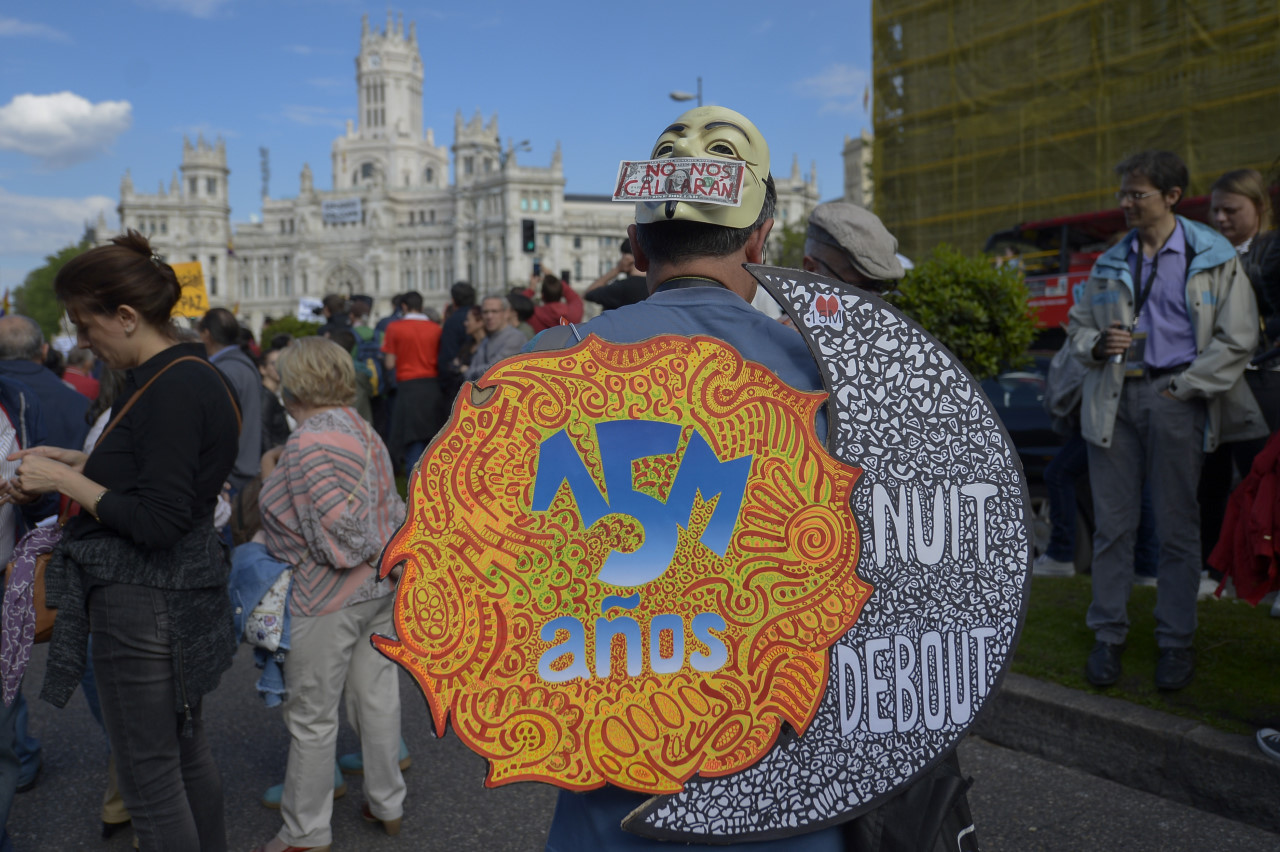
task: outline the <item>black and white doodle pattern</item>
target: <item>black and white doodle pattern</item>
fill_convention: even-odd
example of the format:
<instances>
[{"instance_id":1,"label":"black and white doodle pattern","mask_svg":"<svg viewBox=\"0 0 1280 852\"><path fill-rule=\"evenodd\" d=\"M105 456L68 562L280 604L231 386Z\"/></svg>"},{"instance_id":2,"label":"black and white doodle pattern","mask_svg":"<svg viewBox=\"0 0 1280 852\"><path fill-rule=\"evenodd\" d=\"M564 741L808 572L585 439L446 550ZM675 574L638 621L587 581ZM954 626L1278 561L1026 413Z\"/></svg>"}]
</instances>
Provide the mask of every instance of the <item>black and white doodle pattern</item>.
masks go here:
<instances>
[{"instance_id":1,"label":"black and white doodle pattern","mask_svg":"<svg viewBox=\"0 0 1280 852\"><path fill-rule=\"evenodd\" d=\"M875 589L855 626L832 648L828 686L819 713L803 736L785 738L753 768L726 778L691 778L681 794L653 799L625 823L629 831L665 839L722 843L800 834L849 819L873 807L942 758L960 740L999 685L1010 662L1025 611L1029 586L1030 530L1026 483L1013 445L978 384L940 344L881 299L811 273L770 267L748 267L801 328L822 370L828 391L828 446L833 455L863 470L852 500L862 537L858 571ZM874 711L867 696L873 691L878 697Z\"/></svg>"}]
</instances>

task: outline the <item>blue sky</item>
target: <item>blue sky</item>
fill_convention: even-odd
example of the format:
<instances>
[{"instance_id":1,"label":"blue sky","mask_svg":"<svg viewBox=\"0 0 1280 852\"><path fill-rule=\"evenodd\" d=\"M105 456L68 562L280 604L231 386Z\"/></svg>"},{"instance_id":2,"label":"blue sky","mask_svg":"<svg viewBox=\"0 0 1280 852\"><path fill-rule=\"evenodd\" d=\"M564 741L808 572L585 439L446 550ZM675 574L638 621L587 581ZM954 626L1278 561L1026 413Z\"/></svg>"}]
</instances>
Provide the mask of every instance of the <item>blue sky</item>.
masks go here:
<instances>
[{"instance_id":1,"label":"blue sky","mask_svg":"<svg viewBox=\"0 0 1280 852\"><path fill-rule=\"evenodd\" d=\"M388 9L348 0L48 0L0 6L0 289L15 287L44 256L78 239L84 221L105 208L113 228L121 175L130 168L138 192L153 192L179 165L183 133L225 137L228 153L233 224L260 212L259 146L270 149L271 197L295 196L303 162L311 164L318 188L331 187L330 142L355 115L354 57L358 51L362 13L380 28ZM425 70L424 120L439 144L452 145L454 113L498 115L502 138L531 141L520 162L546 166L557 140L563 145L567 192L607 193L620 159L646 156L660 129L686 107L667 98L671 90L693 91L701 75L705 101L733 107L754 120L770 143L774 172L788 175L794 153L806 174L815 160L823 199L842 194L842 139L871 126L862 102L871 67L870 0L823 0L802 4L771 3L654 5L663 12L646 15L644 4L526 3L473 0L464 6L440 3L394 6L394 13L417 23Z\"/></svg>"}]
</instances>

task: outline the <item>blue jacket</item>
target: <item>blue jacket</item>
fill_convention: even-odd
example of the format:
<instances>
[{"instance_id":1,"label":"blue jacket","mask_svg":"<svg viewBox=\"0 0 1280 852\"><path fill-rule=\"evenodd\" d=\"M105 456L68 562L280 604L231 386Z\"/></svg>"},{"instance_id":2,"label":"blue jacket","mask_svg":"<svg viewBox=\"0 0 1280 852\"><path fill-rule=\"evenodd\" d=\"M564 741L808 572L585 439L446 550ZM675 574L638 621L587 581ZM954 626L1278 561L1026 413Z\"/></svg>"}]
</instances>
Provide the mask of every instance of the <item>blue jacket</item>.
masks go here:
<instances>
[{"instance_id":1,"label":"blue jacket","mask_svg":"<svg viewBox=\"0 0 1280 852\"><path fill-rule=\"evenodd\" d=\"M1185 291L1187 314L1195 335L1197 356L1187 369L1172 378L1167 391L1179 400L1205 399L1207 412L1203 447L1211 453L1221 441L1237 441L1266 436L1269 432L1257 403L1243 379L1243 372L1259 340L1259 318L1252 287L1230 242L1206 226L1178 216L1191 257ZM1124 380L1124 365L1093 358L1093 348L1111 323L1131 324L1134 312L1134 284L1128 256L1136 230L1099 257L1089 278L1070 311L1068 333L1073 354L1088 370L1084 380L1081 403L1081 431L1086 440L1102 448L1109 447Z\"/></svg>"},{"instance_id":2,"label":"blue jacket","mask_svg":"<svg viewBox=\"0 0 1280 852\"><path fill-rule=\"evenodd\" d=\"M38 398L47 430L45 443L51 446L79 451L83 449L84 442L89 430L86 414L91 401L65 384L50 370L41 364L25 360L0 360L0 376L22 383Z\"/></svg>"},{"instance_id":3,"label":"blue jacket","mask_svg":"<svg viewBox=\"0 0 1280 852\"><path fill-rule=\"evenodd\" d=\"M47 442L47 432L39 399L31 389L23 383L0 374L0 408L17 433L20 447L25 448L43 445ZM18 531L20 535L40 520L56 512L59 501L57 493L51 493L21 507L22 522Z\"/></svg>"},{"instance_id":4,"label":"blue jacket","mask_svg":"<svg viewBox=\"0 0 1280 852\"><path fill-rule=\"evenodd\" d=\"M231 599L237 639L243 637L248 616L283 570L287 570L290 566L273 558L264 545L253 541L233 548L228 590ZM284 615L282 636L279 648L275 653L254 647L255 664L264 671L257 684L257 688L267 706L272 707L281 704L285 696L285 683L282 668L289 646L291 620L287 606Z\"/></svg>"}]
</instances>

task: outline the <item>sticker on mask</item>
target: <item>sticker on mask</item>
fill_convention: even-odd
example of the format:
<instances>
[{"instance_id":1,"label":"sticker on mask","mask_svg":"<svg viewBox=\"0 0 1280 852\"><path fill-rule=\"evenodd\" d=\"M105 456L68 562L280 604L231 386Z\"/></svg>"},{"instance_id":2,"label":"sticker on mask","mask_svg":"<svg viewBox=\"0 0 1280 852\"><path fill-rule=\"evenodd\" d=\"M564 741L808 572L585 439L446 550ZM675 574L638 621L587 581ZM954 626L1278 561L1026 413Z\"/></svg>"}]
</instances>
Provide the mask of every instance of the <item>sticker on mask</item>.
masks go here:
<instances>
[{"instance_id":1,"label":"sticker on mask","mask_svg":"<svg viewBox=\"0 0 1280 852\"><path fill-rule=\"evenodd\" d=\"M648 161L621 161L612 201L630 202L655 201L683 201L741 207L741 192L745 174L745 162L705 158L668 158Z\"/></svg>"}]
</instances>

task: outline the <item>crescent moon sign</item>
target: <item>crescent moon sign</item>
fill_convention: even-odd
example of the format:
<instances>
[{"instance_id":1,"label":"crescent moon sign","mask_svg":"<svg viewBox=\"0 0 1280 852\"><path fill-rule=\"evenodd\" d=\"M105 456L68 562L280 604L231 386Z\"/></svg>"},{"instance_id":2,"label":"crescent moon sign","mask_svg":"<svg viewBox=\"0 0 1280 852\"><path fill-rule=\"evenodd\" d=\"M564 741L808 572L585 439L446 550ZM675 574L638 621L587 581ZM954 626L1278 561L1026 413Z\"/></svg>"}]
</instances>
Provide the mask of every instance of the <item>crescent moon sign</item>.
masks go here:
<instances>
[{"instance_id":1,"label":"crescent moon sign","mask_svg":"<svg viewBox=\"0 0 1280 852\"><path fill-rule=\"evenodd\" d=\"M816 717L802 736L785 738L751 768L723 778L692 777L678 794L653 797L624 822L625 829L654 838L689 841L761 840L806 833L851 819L881 804L945 757L971 728L997 690L1011 661L1027 606L1032 545L1028 491L1020 460L1004 427L978 383L948 351L918 325L878 297L824 277L797 270L749 265L748 270L785 310L812 350L828 392L828 452L863 471L850 501L865 539L856 572L876 589L855 624L832 649L827 689Z\"/></svg>"}]
</instances>

